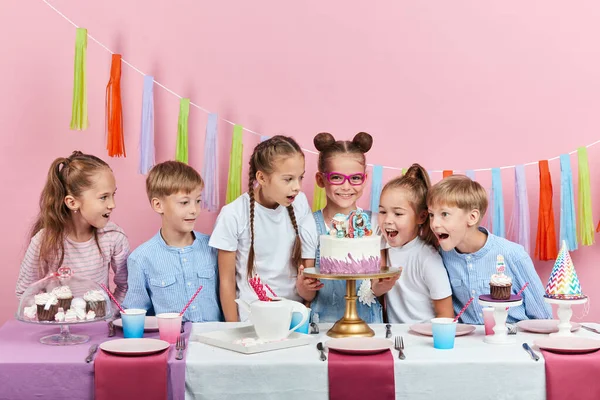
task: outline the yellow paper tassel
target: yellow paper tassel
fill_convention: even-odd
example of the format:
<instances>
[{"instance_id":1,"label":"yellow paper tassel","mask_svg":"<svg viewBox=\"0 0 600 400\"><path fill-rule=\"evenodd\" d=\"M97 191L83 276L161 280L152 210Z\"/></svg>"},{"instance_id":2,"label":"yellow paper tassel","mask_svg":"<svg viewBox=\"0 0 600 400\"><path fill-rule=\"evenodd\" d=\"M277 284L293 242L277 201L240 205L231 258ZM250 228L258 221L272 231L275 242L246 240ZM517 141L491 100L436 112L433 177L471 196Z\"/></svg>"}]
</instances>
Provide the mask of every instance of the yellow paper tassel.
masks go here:
<instances>
[{"instance_id":1,"label":"yellow paper tassel","mask_svg":"<svg viewBox=\"0 0 600 400\"><path fill-rule=\"evenodd\" d=\"M318 186L316 182L315 183L314 187L313 198L312 211L314 212L322 209L326 206L327 202L326 193L325 194L325 189Z\"/></svg>"},{"instance_id":2,"label":"yellow paper tassel","mask_svg":"<svg viewBox=\"0 0 600 400\"><path fill-rule=\"evenodd\" d=\"M76 33L76 39L74 63L74 80L72 106L72 117L70 127L73 130L84 130L88 128L87 96L86 85L86 60L87 38L87 30L83 28L77 28Z\"/></svg>"},{"instance_id":3,"label":"yellow paper tassel","mask_svg":"<svg viewBox=\"0 0 600 400\"><path fill-rule=\"evenodd\" d=\"M226 195L226 204L228 204L241 195L241 181L242 169L243 147L243 140L242 136L243 128L241 125L234 125L232 143L230 153L230 162L227 188Z\"/></svg>"},{"instance_id":4,"label":"yellow paper tassel","mask_svg":"<svg viewBox=\"0 0 600 400\"><path fill-rule=\"evenodd\" d=\"M577 149L578 159L578 215L579 219L578 228L578 236L579 242L583 245L588 246L594 244L594 225L593 218L589 168L587 152L587 148L581 147Z\"/></svg>"}]
</instances>

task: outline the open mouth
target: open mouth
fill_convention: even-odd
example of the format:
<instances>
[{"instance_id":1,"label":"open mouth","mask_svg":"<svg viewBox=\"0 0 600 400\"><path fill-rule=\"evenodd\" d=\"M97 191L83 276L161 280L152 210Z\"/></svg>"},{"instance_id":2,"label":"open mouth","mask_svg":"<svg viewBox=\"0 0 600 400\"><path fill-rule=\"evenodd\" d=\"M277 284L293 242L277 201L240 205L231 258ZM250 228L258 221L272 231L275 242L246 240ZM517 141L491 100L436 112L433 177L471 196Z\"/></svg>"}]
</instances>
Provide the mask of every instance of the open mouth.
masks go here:
<instances>
[{"instance_id":1,"label":"open mouth","mask_svg":"<svg viewBox=\"0 0 600 400\"><path fill-rule=\"evenodd\" d=\"M449 236L448 234L444 233L439 233L441 234L436 234L438 238L438 240L444 240L448 238Z\"/></svg>"},{"instance_id":2,"label":"open mouth","mask_svg":"<svg viewBox=\"0 0 600 400\"><path fill-rule=\"evenodd\" d=\"M287 196L287 198L289 202L293 202L296 196Z\"/></svg>"},{"instance_id":3,"label":"open mouth","mask_svg":"<svg viewBox=\"0 0 600 400\"><path fill-rule=\"evenodd\" d=\"M398 231L393 229L385 229L386 234L388 237L393 238L397 236L398 235Z\"/></svg>"},{"instance_id":4,"label":"open mouth","mask_svg":"<svg viewBox=\"0 0 600 400\"><path fill-rule=\"evenodd\" d=\"M102 217L107 218L111 217L110 216L110 213L105 213L107 214L103 214Z\"/></svg>"}]
</instances>

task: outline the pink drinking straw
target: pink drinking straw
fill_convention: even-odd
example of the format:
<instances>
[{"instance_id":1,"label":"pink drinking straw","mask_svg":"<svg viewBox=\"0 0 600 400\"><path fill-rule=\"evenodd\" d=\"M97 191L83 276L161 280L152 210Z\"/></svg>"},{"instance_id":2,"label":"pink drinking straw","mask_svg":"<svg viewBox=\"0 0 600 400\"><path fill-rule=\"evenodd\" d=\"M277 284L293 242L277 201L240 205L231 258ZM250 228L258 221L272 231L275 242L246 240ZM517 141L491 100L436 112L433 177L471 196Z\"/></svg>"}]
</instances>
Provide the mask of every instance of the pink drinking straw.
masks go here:
<instances>
[{"instance_id":1,"label":"pink drinking straw","mask_svg":"<svg viewBox=\"0 0 600 400\"><path fill-rule=\"evenodd\" d=\"M188 302L180 313L179 316L183 316L183 315L187 309L191 304L194 300L200 291L202 290L203 286L200 286Z\"/></svg>"},{"instance_id":2,"label":"pink drinking straw","mask_svg":"<svg viewBox=\"0 0 600 400\"><path fill-rule=\"evenodd\" d=\"M471 297L470 299L461 310L454 319L453 322L457 322L457 321L460 317L465 311L471 303L473 301L474 297Z\"/></svg>"},{"instance_id":3,"label":"pink drinking straw","mask_svg":"<svg viewBox=\"0 0 600 400\"><path fill-rule=\"evenodd\" d=\"M119 303L108 289L104 284L99 284L106 293L107 293L114 303L115 303L122 313L127 313Z\"/></svg>"},{"instance_id":4,"label":"pink drinking straw","mask_svg":"<svg viewBox=\"0 0 600 400\"><path fill-rule=\"evenodd\" d=\"M527 281L524 285L519 291L516 296L520 296L528 285L528 283ZM509 309L509 307L506 307L507 312Z\"/></svg>"},{"instance_id":5,"label":"pink drinking straw","mask_svg":"<svg viewBox=\"0 0 600 400\"><path fill-rule=\"evenodd\" d=\"M268 284L265 283L264 285L271 293L274 297L278 297L277 296L274 291L270 288Z\"/></svg>"}]
</instances>

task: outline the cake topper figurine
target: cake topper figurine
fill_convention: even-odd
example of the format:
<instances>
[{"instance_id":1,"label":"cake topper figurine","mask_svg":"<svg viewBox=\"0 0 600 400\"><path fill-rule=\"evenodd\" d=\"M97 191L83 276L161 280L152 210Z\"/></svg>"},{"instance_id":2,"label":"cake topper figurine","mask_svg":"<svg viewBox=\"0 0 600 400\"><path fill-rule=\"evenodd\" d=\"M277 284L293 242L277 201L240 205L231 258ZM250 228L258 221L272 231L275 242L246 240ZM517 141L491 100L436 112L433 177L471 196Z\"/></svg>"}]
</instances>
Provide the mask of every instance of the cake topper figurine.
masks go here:
<instances>
[{"instance_id":1,"label":"cake topper figurine","mask_svg":"<svg viewBox=\"0 0 600 400\"><path fill-rule=\"evenodd\" d=\"M497 258L497 263L496 268L498 276L499 275L504 275L506 267L505 268L504 258L502 255L498 255Z\"/></svg>"},{"instance_id":2,"label":"cake topper figurine","mask_svg":"<svg viewBox=\"0 0 600 400\"><path fill-rule=\"evenodd\" d=\"M356 237L360 238L364 236L371 236L372 232L368 214L365 213L362 209L358 208L358 209L350 213L349 218L349 228L348 237L352 238Z\"/></svg>"},{"instance_id":3,"label":"cake topper figurine","mask_svg":"<svg viewBox=\"0 0 600 400\"><path fill-rule=\"evenodd\" d=\"M346 228L347 220L345 215L337 212L334 216L331 222L331 229L328 233L332 236L336 236L338 238L344 238L346 235Z\"/></svg>"}]
</instances>

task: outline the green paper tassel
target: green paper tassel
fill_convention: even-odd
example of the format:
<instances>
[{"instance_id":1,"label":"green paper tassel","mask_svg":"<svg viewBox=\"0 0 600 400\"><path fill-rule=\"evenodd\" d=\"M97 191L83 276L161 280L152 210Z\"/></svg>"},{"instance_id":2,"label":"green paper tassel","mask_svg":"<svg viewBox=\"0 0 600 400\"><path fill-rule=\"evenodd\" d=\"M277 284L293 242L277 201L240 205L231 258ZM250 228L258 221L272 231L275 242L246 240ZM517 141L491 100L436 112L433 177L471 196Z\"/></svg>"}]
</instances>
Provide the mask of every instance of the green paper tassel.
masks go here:
<instances>
[{"instance_id":1,"label":"green paper tassel","mask_svg":"<svg viewBox=\"0 0 600 400\"><path fill-rule=\"evenodd\" d=\"M314 212L322 209L326 206L327 202L326 193L325 194L325 189L318 186L316 182L315 183L313 197L312 211Z\"/></svg>"},{"instance_id":2,"label":"green paper tassel","mask_svg":"<svg viewBox=\"0 0 600 400\"><path fill-rule=\"evenodd\" d=\"M86 76L86 59L87 37L87 29L81 28L76 28L76 38L74 64L74 82L73 89L72 112L72 117L70 125L70 129L75 130L84 130L88 128L87 95L85 74Z\"/></svg>"},{"instance_id":3,"label":"green paper tassel","mask_svg":"<svg viewBox=\"0 0 600 400\"><path fill-rule=\"evenodd\" d=\"M188 121L189 115L190 99L186 98L182 98L180 101L180 106L178 122L177 137L176 153L175 160L188 164Z\"/></svg>"},{"instance_id":4,"label":"green paper tassel","mask_svg":"<svg viewBox=\"0 0 600 400\"><path fill-rule=\"evenodd\" d=\"M241 195L242 192L241 187L243 148L243 142L242 137L243 127L240 125L234 125L232 143L230 153L230 162L226 195L226 204L231 202Z\"/></svg>"},{"instance_id":5,"label":"green paper tassel","mask_svg":"<svg viewBox=\"0 0 600 400\"><path fill-rule=\"evenodd\" d=\"M408 169L406 168L402 168L402 175L405 175Z\"/></svg>"},{"instance_id":6,"label":"green paper tassel","mask_svg":"<svg viewBox=\"0 0 600 400\"><path fill-rule=\"evenodd\" d=\"M583 245L588 246L594 244L594 227L592 211L592 206L589 169L587 150L584 146L577 149L578 159L578 215L579 223L578 236L579 242Z\"/></svg>"}]
</instances>

